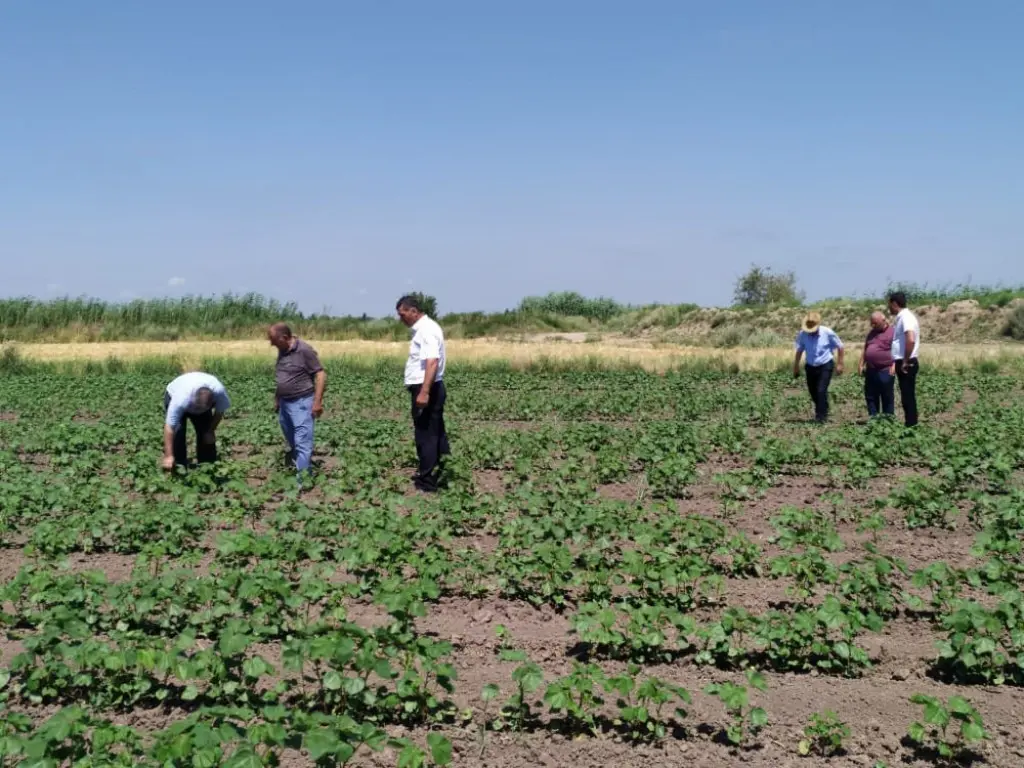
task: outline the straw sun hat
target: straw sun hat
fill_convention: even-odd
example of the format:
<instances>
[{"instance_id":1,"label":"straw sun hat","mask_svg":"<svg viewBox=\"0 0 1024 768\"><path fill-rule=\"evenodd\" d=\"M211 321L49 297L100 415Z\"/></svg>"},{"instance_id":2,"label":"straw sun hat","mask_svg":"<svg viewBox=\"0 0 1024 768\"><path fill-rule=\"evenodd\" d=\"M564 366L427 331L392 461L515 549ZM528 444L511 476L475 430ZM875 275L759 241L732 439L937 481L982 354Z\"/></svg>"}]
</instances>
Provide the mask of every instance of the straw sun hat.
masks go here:
<instances>
[{"instance_id":1,"label":"straw sun hat","mask_svg":"<svg viewBox=\"0 0 1024 768\"><path fill-rule=\"evenodd\" d=\"M819 312L809 312L804 318L802 326L803 330L809 333L813 333L816 332L821 324L821 317Z\"/></svg>"}]
</instances>

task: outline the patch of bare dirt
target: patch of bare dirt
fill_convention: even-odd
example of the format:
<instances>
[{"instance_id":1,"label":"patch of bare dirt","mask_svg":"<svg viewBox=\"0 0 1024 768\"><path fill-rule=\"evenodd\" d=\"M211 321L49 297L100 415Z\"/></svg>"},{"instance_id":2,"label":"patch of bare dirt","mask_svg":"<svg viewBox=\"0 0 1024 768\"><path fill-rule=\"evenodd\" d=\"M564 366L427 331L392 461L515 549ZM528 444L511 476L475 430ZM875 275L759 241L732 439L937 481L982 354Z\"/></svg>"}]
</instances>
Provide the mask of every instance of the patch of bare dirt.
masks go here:
<instances>
[{"instance_id":1,"label":"patch of bare dirt","mask_svg":"<svg viewBox=\"0 0 1024 768\"><path fill-rule=\"evenodd\" d=\"M642 475L628 482L622 483L611 483L602 485L598 487L598 493L601 497L609 500L626 502L632 504L642 499L647 487Z\"/></svg>"},{"instance_id":2,"label":"patch of bare dirt","mask_svg":"<svg viewBox=\"0 0 1024 768\"><path fill-rule=\"evenodd\" d=\"M73 573L80 573L90 571L97 571L102 572L109 582L128 581L134 569L136 557L132 555L126 555L114 553L85 553L77 552L68 555L68 562L70 569Z\"/></svg>"},{"instance_id":3,"label":"patch of bare dirt","mask_svg":"<svg viewBox=\"0 0 1024 768\"><path fill-rule=\"evenodd\" d=\"M503 471L495 470L478 469L473 471L473 482L474 486L478 492L491 495L500 496L504 495L506 490Z\"/></svg>"},{"instance_id":4,"label":"patch of bare dirt","mask_svg":"<svg viewBox=\"0 0 1024 768\"><path fill-rule=\"evenodd\" d=\"M5 584L13 579L25 564L32 562L25 555L21 549L0 549L0 583Z\"/></svg>"}]
</instances>

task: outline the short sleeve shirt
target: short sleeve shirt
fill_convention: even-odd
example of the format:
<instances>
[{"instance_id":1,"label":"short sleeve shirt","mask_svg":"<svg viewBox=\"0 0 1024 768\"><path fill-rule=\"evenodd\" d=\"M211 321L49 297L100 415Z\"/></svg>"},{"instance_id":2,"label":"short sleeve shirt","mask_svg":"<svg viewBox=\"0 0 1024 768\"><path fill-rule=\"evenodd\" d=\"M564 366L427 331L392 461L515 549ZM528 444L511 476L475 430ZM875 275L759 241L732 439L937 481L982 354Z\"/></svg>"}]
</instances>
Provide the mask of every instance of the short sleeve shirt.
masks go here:
<instances>
[{"instance_id":1,"label":"short sleeve shirt","mask_svg":"<svg viewBox=\"0 0 1024 768\"><path fill-rule=\"evenodd\" d=\"M224 386L216 377L206 373L197 371L183 374L172 381L166 388L167 406L165 424L175 430L179 427L186 414L196 415L201 412L192 404L196 392L201 389L210 389L214 398L214 407L219 414L228 411L231 404Z\"/></svg>"},{"instance_id":2,"label":"short sleeve shirt","mask_svg":"<svg viewBox=\"0 0 1024 768\"><path fill-rule=\"evenodd\" d=\"M423 383L425 379L426 365L427 361L433 359L438 360L438 364L435 381L443 380L446 360L444 336L442 328L432 319L424 314L412 327L412 337L410 343L409 355L405 366L404 381L406 386L415 386Z\"/></svg>"},{"instance_id":3,"label":"short sleeve shirt","mask_svg":"<svg viewBox=\"0 0 1024 768\"><path fill-rule=\"evenodd\" d=\"M888 368L892 362L892 355L891 351L894 333L893 325L887 325L885 329L881 330L872 329L868 334L865 342L864 353L865 364L869 369L880 370Z\"/></svg>"},{"instance_id":4,"label":"short sleeve shirt","mask_svg":"<svg viewBox=\"0 0 1024 768\"><path fill-rule=\"evenodd\" d=\"M892 346L892 357L895 361L904 359L905 333L911 330L914 334L914 347L911 353L911 358L917 359L920 343L920 326L917 318L908 308L904 308L897 315L894 325L894 332Z\"/></svg>"},{"instance_id":5,"label":"short sleeve shirt","mask_svg":"<svg viewBox=\"0 0 1024 768\"><path fill-rule=\"evenodd\" d=\"M823 325L818 328L817 334L811 334L801 330L795 341L795 350L804 352L807 365L814 366L825 365L833 360L833 350L844 348L842 342L836 333L831 329Z\"/></svg>"},{"instance_id":6,"label":"short sleeve shirt","mask_svg":"<svg viewBox=\"0 0 1024 768\"><path fill-rule=\"evenodd\" d=\"M276 395L279 399L288 400L307 396L315 392L315 375L323 369L315 350L300 339L296 339L293 347L287 352L279 352L275 368L276 388Z\"/></svg>"}]
</instances>

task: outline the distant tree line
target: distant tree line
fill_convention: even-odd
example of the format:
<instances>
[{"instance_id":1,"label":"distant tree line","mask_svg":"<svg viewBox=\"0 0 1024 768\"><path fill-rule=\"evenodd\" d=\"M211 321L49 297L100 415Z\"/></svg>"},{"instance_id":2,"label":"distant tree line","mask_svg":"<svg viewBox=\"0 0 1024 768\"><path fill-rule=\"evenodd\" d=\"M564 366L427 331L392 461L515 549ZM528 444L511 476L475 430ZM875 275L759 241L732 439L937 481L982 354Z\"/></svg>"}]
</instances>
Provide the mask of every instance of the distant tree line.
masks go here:
<instances>
[{"instance_id":1,"label":"distant tree line","mask_svg":"<svg viewBox=\"0 0 1024 768\"><path fill-rule=\"evenodd\" d=\"M188 338L251 338L272 322L286 321L300 334L316 338L397 340L407 338L407 331L389 310L383 317L333 315L327 312L304 314L294 302L283 303L255 293L209 297L198 296L113 302L89 298L60 298L47 301L31 298L0 299L0 340L89 341L139 340L160 341ZM570 290L523 298L516 308L499 312L448 313L442 317L453 335L472 337L511 333L588 330L595 324L609 324L620 329L629 328L634 319L642 325L677 326L688 313L700 309L695 305L661 305L631 306L607 297L590 298ZM800 306L806 300L793 271L779 271L755 264L734 281L734 306L747 308ZM905 292L912 305L934 304L942 306L961 299L975 299L984 307L1004 307L1013 299L1024 298L1024 287L936 286L891 283L885 292L873 298L833 300L882 306L885 293L896 288ZM1024 306L1018 309L1004 332L1012 338L1024 340ZM423 291L412 293L430 316L439 317L441 311L436 297Z\"/></svg>"}]
</instances>

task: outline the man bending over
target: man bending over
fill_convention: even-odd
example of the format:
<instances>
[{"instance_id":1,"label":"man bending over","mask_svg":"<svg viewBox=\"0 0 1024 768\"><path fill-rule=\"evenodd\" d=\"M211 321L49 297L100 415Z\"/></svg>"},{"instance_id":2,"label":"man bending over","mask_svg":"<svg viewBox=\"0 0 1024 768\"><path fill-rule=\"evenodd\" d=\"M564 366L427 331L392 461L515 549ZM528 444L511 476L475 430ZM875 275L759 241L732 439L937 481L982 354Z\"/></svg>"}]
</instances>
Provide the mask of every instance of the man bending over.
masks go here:
<instances>
[{"instance_id":1,"label":"man bending over","mask_svg":"<svg viewBox=\"0 0 1024 768\"><path fill-rule=\"evenodd\" d=\"M187 466L186 420L191 422L196 433L196 450L198 463L208 463L217 461L216 430L230 406L230 402L224 386L217 378L209 374L197 371L183 374L172 381L167 387L164 398L165 417L162 468L171 471L175 465Z\"/></svg>"}]
</instances>

